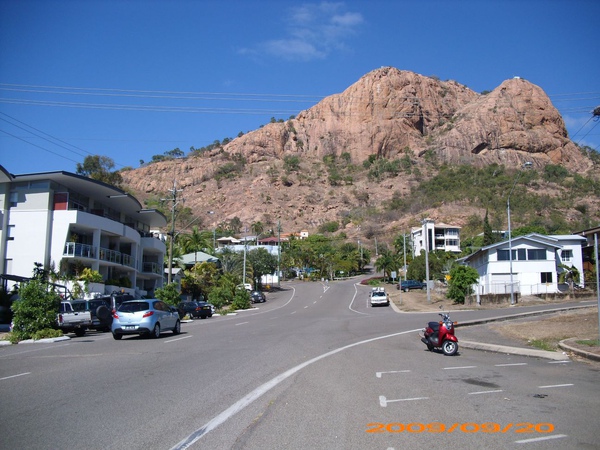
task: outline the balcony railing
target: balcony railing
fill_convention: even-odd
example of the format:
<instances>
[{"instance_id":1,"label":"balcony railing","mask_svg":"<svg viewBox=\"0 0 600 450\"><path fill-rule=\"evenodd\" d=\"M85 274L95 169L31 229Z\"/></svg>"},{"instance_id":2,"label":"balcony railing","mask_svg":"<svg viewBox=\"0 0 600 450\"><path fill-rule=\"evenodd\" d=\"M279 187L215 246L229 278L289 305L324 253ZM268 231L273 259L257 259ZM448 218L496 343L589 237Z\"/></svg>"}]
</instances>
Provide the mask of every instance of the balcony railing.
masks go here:
<instances>
[{"instance_id":1,"label":"balcony railing","mask_svg":"<svg viewBox=\"0 0 600 450\"><path fill-rule=\"evenodd\" d=\"M90 245L72 242L68 242L65 244L64 255L67 256L76 257L95 258L95 248Z\"/></svg>"},{"instance_id":2,"label":"balcony railing","mask_svg":"<svg viewBox=\"0 0 600 450\"><path fill-rule=\"evenodd\" d=\"M117 251L111 250L104 248L100 247L99 259L105 261L120 264L121 262L121 253Z\"/></svg>"},{"instance_id":3,"label":"balcony railing","mask_svg":"<svg viewBox=\"0 0 600 450\"><path fill-rule=\"evenodd\" d=\"M129 267L135 267L135 260L131 255L123 254L122 257L122 264Z\"/></svg>"},{"instance_id":4,"label":"balcony railing","mask_svg":"<svg viewBox=\"0 0 600 450\"><path fill-rule=\"evenodd\" d=\"M163 265L161 264L149 262L144 262L142 265L142 272L148 273L161 274L162 274L163 270Z\"/></svg>"}]
</instances>

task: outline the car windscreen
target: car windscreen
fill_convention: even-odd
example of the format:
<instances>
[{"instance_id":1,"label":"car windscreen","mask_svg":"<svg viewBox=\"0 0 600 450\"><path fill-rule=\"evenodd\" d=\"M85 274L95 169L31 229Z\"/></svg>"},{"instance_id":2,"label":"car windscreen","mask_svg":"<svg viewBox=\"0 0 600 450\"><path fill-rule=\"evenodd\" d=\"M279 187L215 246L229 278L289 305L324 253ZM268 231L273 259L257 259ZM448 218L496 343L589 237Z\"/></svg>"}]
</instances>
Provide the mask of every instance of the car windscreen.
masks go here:
<instances>
[{"instance_id":1,"label":"car windscreen","mask_svg":"<svg viewBox=\"0 0 600 450\"><path fill-rule=\"evenodd\" d=\"M118 308L118 312L128 312L132 313L136 312L145 311L150 309L150 303L143 301L138 301L134 302L125 302L121 304Z\"/></svg>"}]
</instances>

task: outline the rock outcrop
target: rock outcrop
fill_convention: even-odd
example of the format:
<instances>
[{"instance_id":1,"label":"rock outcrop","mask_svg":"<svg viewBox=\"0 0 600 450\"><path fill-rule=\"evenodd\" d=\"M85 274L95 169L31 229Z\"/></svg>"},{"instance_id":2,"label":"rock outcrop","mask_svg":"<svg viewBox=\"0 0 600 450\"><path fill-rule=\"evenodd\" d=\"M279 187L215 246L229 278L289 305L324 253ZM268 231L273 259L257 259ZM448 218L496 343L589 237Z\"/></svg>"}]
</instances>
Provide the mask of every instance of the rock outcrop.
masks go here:
<instances>
[{"instance_id":1,"label":"rock outcrop","mask_svg":"<svg viewBox=\"0 0 600 450\"><path fill-rule=\"evenodd\" d=\"M224 148L228 152L241 154L251 163L265 156L281 158L285 153L320 158L326 155L348 153L356 164L372 156L394 158L408 150L417 157L431 151L442 161L450 163L468 163L479 166L495 162L513 167L530 160L540 167L548 163L559 164L576 171L584 171L590 168L590 163L569 139L562 118L541 88L525 80L518 78L507 80L489 94L479 94L454 81L442 81L386 66L369 73L343 92L326 98L310 109L300 112L295 118L284 123L272 123L232 141Z\"/></svg>"}]
</instances>

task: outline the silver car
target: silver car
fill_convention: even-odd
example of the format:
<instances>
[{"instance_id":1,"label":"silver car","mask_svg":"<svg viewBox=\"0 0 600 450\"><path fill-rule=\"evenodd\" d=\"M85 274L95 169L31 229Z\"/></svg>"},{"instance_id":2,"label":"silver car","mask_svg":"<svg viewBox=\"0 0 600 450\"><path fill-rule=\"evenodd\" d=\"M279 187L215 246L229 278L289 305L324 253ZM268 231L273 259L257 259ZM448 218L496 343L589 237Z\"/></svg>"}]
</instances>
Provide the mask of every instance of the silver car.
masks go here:
<instances>
[{"instance_id":1,"label":"silver car","mask_svg":"<svg viewBox=\"0 0 600 450\"><path fill-rule=\"evenodd\" d=\"M179 315L177 310L158 299L145 299L143 300L132 300L123 302L114 313L111 329L114 339L119 341L125 334L136 334L149 337L158 338L162 331L170 330L175 334L180 334L181 327Z\"/></svg>"}]
</instances>

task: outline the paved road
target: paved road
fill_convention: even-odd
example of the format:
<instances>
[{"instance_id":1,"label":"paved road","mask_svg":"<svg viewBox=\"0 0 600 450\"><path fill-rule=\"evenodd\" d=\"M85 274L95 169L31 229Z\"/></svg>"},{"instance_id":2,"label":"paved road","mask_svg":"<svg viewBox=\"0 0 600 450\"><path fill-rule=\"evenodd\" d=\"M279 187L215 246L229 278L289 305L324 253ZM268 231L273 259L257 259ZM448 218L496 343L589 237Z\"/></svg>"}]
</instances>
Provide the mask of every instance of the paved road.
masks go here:
<instances>
[{"instance_id":1,"label":"paved road","mask_svg":"<svg viewBox=\"0 0 600 450\"><path fill-rule=\"evenodd\" d=\"M576 363L553 363L538 359L464 350L453 359L425 351L416 334L432 314L398 314L391 308L369 308L366 289L350 280L331 284L311 283L286 284L283 291L273 294L257 310L183 324L181 335L164 334L158 341L129 337L117 342L107 333L94 333L62 343L0 347L0 432L3 448L55 449L60 448L192 448L228 449L333 448L423 448L429 444L449 448L509 448L513 446L532 448L594 448L595 412L600 410L600 400L596 388L599 378L593 366ZM452 317L461 321L503 313L499 311L460 311Z\"/></svg>"}]
</instances>

